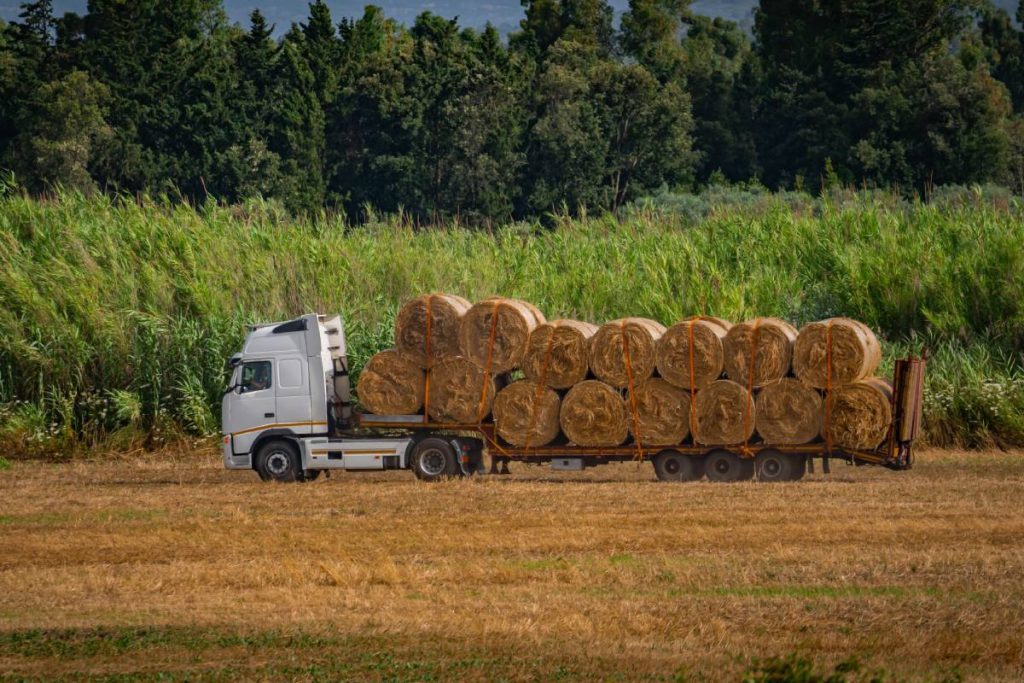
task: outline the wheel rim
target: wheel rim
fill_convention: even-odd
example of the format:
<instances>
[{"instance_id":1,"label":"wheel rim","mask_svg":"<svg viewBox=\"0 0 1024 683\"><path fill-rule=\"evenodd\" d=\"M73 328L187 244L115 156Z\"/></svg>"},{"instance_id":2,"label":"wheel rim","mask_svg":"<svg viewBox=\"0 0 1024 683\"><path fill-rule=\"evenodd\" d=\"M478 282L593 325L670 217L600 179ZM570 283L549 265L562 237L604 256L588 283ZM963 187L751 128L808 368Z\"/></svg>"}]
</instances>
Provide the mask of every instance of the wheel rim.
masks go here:
<instances>
[{"instance_id":1,"label":"wheel rim","mask_svg":"<svg viewBox=\"0 0 1024 683\"><path fill-rule=\"evenodd\" d=\"M713 464L713 467L716 473L721 474L727 474L732 468L730 461L726 458L717 458Z\"/></svg>"},{"instance_id":2,"label":"wheel rim","mask_svg":"<svg viewBox=\"0 0 1024 683\"><path fill-rule=\"evenodd\" d=\"M770 458L763 461L761 468L761 473L763 477L770 478L777 478L781 475L782 469L782 463L776 458Z\"/></svg>"},{"instance_id":3,"label":"wheel rim","mask_svg":"<svg viewBox=\"0 0 1024 683\"><path fill-rule=\"evenodd\" d=\"M275 476L279 476L287 472L290 466L288 455L282 451L274 451L269 454L266 462L267 470Z\"/></svg>"},{"instance_id":4,"label":"wheel rim","mask_svg":"<svg viewBox=\"0 0 1024 683\"><path fill-rule=\"evenodd\" d=\"M681 469L681 464L677 458L667 458L664 464L664 468L666 473L674 475L679 473Z\"/></svg>"},{"instance_id":5,"label":"wheel rim","mask_svg":"<svg viewBox=\"0 0 1024 683\"><path fill-rule=\"evenodd\" d=\"M440 449L432 448L422 452L420 459L420 465L423 472L430 476L437 476L444 472L446 464L446 458L444 453Z\"/></svg>"}]
</instances>

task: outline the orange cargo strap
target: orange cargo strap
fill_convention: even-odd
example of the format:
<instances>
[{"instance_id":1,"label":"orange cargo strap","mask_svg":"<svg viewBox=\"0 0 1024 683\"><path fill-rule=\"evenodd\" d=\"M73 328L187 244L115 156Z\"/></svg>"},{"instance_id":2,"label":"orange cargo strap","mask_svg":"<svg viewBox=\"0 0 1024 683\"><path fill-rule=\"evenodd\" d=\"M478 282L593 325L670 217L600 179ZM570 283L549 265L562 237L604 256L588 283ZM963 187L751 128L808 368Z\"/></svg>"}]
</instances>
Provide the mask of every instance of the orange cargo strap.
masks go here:
<instances>
[{"instance_id":1,"label":"orange cargo strap","mask_svg":"<svg viewBox=\"0 0 1024 683\"><path fill-rule=\"evenodd\" d=\"M695 377L694 332L693 328L696 321L701 318L695 316L690 318L688 334L689 338L688 343L689 358L690 396L690 428L692 440L695 446L699 444L697 432L696 409L695 398L696 394Z\"/></svg>"},{"instance_id":2,"label":"orange cargo strap","mask_svg":"<svg viewBox=\"0 0 1024 683\"><path fill-rule=\"evenodd\" d=\"M832 441L831 425L832 393L832 327L833 323L831 319L827 322L826 331L826 385L825 408L825 426L826 452L831 455L833 446Z\"/></svg>"},{"instance_id":3,"label":"orange cargo strap","mask_svg":"<svg viewBox=\"0 0 1024 683\"><path fill-rule=\"evenodd\" d=\"M533 431L536 425L537 413L537 408L541 398L547 386L547 380L555 333L559 325L557 323L552 325L552 331L547 343L537 389L531 409L531 417L528 429L524 448L528 451L531 446L530 442Z\"/></svg>"},{"instance_id":4,"label":"orange cargo strap","mask_svg":"<svg viewBox=\"0 0 1024 683\"><path fill-rule=\"evenodd\" d=\"M487 394L487 384L491 374L493 350L496 339L496 331L498 319L498 312L502 301L496 298L493 303L490 328L481 388L481 393L478 408L478 427L481 433L485 436L485 440L503 455L508 456L507 452L498 442L493 432L489 432L483 428L483 424Z\"/></svg>"},{"instance_id":5,"label":"orange cargo strap","mask_svg":"<svg viewBox=\"0 0 1024 683\"><path fill-rule=\"evenodd\" d=\"M425 346L426 362L423 423L429 422L429 412L430 384L433 362L431 351L432 303L434 295L430 294L427 299L426 318L426 329Z\"/></svg>"},{"instance_id":6,"label":"orange cargo strap","mask_svg":"<svg viewBox=\"0 0 1024 683\"><path fill-rule=\"evenodd\" d=\"M754 455L749 446L749 440L751 411L753 404L753 389L756 366L757 340L761 318L756 318L751 332L750 357L747 388L747 399L745 403L743 424L744 432L744 442L740 450L743 455L747 456Z\"/></svg>"},{"instance_id":7,"label":"orange cargo strap","mask_svg":"<svg viewBox=\"0 0 1024 683\"><path fill-rule=\"evenodd\" d=\"M636 457L637 461L643 460L643 449L640 434L640 426L637 406L636 401L630 351L628 336L626 330L626 322L624 319L620 324L622 339L623 357L627 375L627 380L630 408L634 430L634 442L636 449Z\"/></svg>"}]
</instances>

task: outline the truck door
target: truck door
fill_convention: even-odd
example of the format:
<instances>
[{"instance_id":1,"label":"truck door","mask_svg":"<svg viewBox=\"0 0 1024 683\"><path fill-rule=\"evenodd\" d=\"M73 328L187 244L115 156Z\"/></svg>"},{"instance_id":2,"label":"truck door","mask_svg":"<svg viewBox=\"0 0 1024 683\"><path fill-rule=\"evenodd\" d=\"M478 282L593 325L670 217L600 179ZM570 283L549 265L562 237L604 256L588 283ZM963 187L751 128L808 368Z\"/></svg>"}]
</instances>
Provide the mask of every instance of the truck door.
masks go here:
<instances>
[{"instance_id":1,"label":"truck door","mask_svg":"<svg viewBox=\"0 0 1024 683\"><path fill-rule=\"evenodd\" d=\"M233 437L233 449L235 454L243 454L249 452L254 441L262 431L277 422L276 414L273 364L272 360L252 360L244 363L241 368L240 381L230 408L230 427Z\"/></svg>"},{"instance_id":2,"label":"truck door","mask_svg":"<svg viewBox=\"0 0 1024 683\"><path fill-rule=\"evenodd\" d=\"M276 385L276 406L277 422L282 423L294 424L301 423L303 428L295 427L296 432L308 431L312 416L311 407L312 403L308 372L308 362L306 358L297 355L278 358L278 381Z\"/></svg>"}]
</instances>

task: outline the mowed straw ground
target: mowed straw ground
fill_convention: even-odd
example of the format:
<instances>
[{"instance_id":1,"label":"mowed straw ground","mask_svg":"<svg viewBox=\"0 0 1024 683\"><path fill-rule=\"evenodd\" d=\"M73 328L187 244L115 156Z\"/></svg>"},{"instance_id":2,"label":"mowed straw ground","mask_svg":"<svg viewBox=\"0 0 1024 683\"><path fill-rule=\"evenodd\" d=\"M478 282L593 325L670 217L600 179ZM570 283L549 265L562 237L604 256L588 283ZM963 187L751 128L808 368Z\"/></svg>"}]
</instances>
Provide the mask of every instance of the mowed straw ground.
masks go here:
<instances>
[{"instance_id":1,"label":"mowed straw ground","mask_svg":"<svg viewBox=\"0 0 1024 683\"><path fill-rule=\"evenodd\" d=\"M303 485L263 485L252 472L225 472L211 450L59 465L19 462L0 474L0 677L26 678L83 674L150 679L639 679L737 679L758 658L798 654L825 672L853 655L866 671L883 669L895 678L1009 680L1024 679L1024 453L937 451L923 454L909 473L834 465L832 476L814 475L795 485L660 484L648 465L623 464L571 474L518 465L511 476L424 485L407 472L338 476Z\"/></svg>"}]
</instances>

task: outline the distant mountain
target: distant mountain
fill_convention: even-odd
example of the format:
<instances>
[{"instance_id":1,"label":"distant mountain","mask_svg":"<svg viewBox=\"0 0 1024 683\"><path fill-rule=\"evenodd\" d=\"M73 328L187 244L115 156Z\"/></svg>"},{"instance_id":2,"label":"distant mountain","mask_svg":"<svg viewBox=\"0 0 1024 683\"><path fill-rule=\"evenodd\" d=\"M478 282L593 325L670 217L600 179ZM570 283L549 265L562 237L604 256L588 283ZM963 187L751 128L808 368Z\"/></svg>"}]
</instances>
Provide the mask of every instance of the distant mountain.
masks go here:
<instances>
[{"instance_id":1,"label":"distant mountain","mask_svg":"<svg viewBox=\"0 0 1024 683\"><path fill-rule=\"evenodd\" d=\"M422 3L409 0L381 0L374 3L384 8L387 15L409 26L418 14L426 10L445 17L458 17L462 26L482 27L488 20L504 34L516 30L524 12L519 0L492 0L481 2L474 0L428 0ZM258 7L276 28L278 34L284 32L291 24L304 21L307 16L308 4L305 0L253 2L249 0L225 0L225 6L231 21L248 25L248 17L252 10ZM709 16L717 16L736 21L748 28L753 24L753 10L758 0L694 0L692 7L696 12ZM335 17L361 16L365 5L371 3L366 0L326 0ZM59 14L68 11L85 12L86 0L55 0L54 7ZM17 17L19 5L9 0L0 0L0 18L10 20ZM1013 16L1018 0L995 0L995 4L1005 9ZM609 0L618 14L628 9L628 0Z\"/></svg>"}]
</instances>

